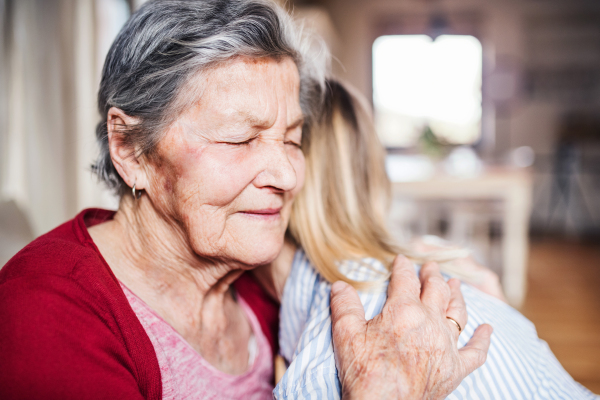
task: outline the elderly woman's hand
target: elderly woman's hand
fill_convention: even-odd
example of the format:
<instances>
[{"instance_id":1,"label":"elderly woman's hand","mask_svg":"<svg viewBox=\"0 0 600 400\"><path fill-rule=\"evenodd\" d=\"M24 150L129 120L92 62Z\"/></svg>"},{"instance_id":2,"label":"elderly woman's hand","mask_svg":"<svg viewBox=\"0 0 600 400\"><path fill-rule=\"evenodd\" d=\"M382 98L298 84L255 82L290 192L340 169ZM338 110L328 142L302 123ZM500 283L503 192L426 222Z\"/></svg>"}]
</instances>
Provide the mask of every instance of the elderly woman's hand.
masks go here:
<instances>
[{"instance_id":1,"label":"elderly woman's hand","mask_svg":"<svg viewBox=\"0 0 600 400\"><path fill-rule=\"evenodd\" d=\"M447 316L451 317L464 327L467 321L466 307L457 280L444 281L435 263L428 263L421 269L419 281L412 265L405 257L399 256L395 260L388 292L388 299L381 313L369 322L365 320L363 307L355 290L344 282L337 282L332 286L331 303L334 347L344 399L362 399L366 398L389 399L443 399L456 388L465 377L485 362L492 332L491 326L483 325L478 328L469 343L461 349L457 349L458 328Z\"/></svg>"}]
</instances>

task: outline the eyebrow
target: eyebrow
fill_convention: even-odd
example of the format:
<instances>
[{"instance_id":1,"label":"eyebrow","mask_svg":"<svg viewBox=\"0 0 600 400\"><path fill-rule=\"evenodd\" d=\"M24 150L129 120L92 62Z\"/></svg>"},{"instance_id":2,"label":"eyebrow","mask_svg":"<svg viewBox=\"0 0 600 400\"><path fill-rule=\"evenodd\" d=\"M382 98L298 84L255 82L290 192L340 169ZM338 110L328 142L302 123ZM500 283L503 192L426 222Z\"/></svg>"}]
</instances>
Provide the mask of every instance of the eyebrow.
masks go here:
<instances>
[{"instance_id":1,"label":"eyebrow","mask_svg":"<svg viewBox=\"0 0 600 400\"><path fill-rule=\"evenodd\" d=\"M268 121L259 119L252 115L247 113L243 113L244 122L249 124L254 127L265 127L269 125ZM305 120L304 116L300 115L289 125L287 127L288 130L296 128L304 124Z\"/></svg>"}]
</instances>

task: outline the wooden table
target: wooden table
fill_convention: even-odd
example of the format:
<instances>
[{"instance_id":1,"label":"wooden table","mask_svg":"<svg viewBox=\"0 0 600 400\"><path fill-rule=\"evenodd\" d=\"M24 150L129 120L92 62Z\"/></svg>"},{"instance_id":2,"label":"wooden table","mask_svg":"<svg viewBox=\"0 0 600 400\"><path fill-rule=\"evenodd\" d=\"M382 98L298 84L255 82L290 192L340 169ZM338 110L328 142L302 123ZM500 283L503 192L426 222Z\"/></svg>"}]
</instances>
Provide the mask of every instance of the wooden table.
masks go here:
<instances>
[{"instance_id":1,"label":"wooden table","mask_svg":"<svg viewBox=\"0 0 600 400\"><path fill-rule=\"evenodd\" d=\"M509 303L515 307L520 307L525 297L528 249L528 230L532 199L532 180L531 173L525 169L489 168L478 177L460 179L437 173L433 178L425 181L393 183L393 194L394 198L412 199L416 201L423 200L485 200L500 201L504 202L502 221L502 284Z\"/></svg>"}]
</instances>

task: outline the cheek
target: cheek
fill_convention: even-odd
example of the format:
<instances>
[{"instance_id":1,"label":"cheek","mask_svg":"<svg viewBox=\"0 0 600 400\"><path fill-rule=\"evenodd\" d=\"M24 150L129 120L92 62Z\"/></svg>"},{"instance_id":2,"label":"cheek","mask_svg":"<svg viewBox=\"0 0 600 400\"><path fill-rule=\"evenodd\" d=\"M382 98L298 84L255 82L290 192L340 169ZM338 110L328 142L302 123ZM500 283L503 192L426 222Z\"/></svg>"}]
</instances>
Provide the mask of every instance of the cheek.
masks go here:
<instances>
[{"instance_id":1,"label":"cheek","mask_svg":"<svg viewBox=\"0 0 600 400\"><path fill-rule=\"evenodd\" d=\"M219 207L226 206L234 201L253 179L253 170L247 161L247 157L243 152L226 149L208 149L200 154L192 153L183 158L180 177L177 183L181 198L186 202L193 202L197 205L207 205Z\"/></svg>"},{"instance_id":2,"label":"cheek","mask_svg":"<svg viewBox=\"0 0 600 400\"><path fill-rule=\"evenodd\" d=\"M177 177L178 175L176 167L167 159L159 155L153 155L148 161L145 169L148 181L148 188L145 190L152 200L152 203L159 209L168 214L172 213L175 205L174 201L176 188Z\"/></svg>"}]
</instances>

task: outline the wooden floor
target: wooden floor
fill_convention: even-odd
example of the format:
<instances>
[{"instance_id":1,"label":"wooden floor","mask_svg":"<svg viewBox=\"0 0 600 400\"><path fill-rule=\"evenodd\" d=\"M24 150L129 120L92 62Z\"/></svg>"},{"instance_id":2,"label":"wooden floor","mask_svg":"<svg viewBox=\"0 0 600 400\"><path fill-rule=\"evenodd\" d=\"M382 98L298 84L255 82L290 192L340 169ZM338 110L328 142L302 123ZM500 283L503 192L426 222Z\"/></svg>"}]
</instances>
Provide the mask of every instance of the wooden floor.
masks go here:
<instances>
[{"instance_id":1,"label":"wooden floor","mask_svg":"<svg viewBox=\"0 0 600 400\"><path fill-rule=\"evenodd\" d=\"M586 245L552 240L532 241L530 252L528 291L525 303L521 310L523 314L535 323L540 337L546 340L563 367L579 382L595 393L600 393L600 245Z\"/></svg>"}]
</instances>

